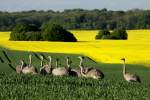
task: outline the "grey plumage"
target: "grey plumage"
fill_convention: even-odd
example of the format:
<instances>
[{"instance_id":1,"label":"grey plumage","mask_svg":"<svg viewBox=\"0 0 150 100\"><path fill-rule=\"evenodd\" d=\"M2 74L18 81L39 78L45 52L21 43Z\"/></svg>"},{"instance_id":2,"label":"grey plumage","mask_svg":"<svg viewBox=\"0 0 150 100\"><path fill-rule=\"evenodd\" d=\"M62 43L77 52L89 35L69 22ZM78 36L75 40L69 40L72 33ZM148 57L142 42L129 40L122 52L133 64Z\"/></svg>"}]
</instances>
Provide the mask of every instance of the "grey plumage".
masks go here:
<instances>
[{"instance_id":1,"label":"grey plumage","mask_svg":"<svg viewBox=\"0 0 150 100\"><path fill-rule=\"evenodd\" d=\"M123 76L126 81L131 82L137 82L141 83L140 77L138 75L129 73L127 72L126 71L125 58L120 59L123 61Z\"/></svg>"},{"instance_id":2,"label":"grey plumage","mask_svg":"<svg viewBox=\"0 0 150 100\"><path fill-rule=\"evenodd\" d=\"M51 65L52 67L51 62L51 56L48 56L49 60L49 64L43 65L43 59L44 61L43 56L41 56L41 63L40 74L45 75L51 74Z\"/></svg>"},{"instance_id":3,"label":"grey plumage","mask_svg":"<svg viewBox=\"0 0 150 100\"><path fill-rule=\"evenodd\" d=\"M28 65L24 65L24 61L23 60L21 61L22 65L21 70L23 74L37 74L38 72L37 68L33 67L32 64L32 55L29 55L29 64Z\"/></svg>"},{"instance_id":4,"label":"grey plumage","mask_svg":"<svg viewBox=\"0 0 150 100\"><path fill-rule=\"evenodd\" d=\"M69 75L68 69L65 67L58 67L58 63L59 59L56 59L56 68L55 68L52 70L52 74L55 76L64 76Z\"/></svg>"},{"instance_id":5,"label":"grey plumage","mask_svg":"<svg viewBox=\"0 0 150 100\"><path fill-rule=\"evenodd\" d=\"M71 68L71 64L72 62L69 57L66 57L66 65L68 69L68 71L70 76L80 77L81 76L80 69Z\"/></svg>"},{"instance_id":6,"label":"grey plumage","mask_svg":"<svg viewBox=\"0 0 150 100\"><path fill-rule=\"evenodd\" d=\"M78 57L80 60L80 65L79 66L81 70L81 75L84 77L96 79L103 79L104 77L104 75L101 70L94 68L86 69L88 70L84 71L83 64L83 60L84 58L80 56Z\"/></svg>"}]
</instances>

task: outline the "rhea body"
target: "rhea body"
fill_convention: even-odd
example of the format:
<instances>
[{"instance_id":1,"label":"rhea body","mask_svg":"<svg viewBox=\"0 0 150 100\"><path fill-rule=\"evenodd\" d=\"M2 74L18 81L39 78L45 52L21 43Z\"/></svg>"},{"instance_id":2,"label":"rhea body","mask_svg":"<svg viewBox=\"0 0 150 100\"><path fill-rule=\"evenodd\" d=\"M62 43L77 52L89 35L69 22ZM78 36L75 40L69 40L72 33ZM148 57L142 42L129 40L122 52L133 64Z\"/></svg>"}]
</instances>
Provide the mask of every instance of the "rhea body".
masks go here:
<instances>
[{"instance_id":1,"label":"rhea body","mask_svg":"<svg viewBox=\"0 0 150 100\"><path fill-rule=\"evenodd\" d=\"M24 65L24 61L22 59L21 61L22 65L21 68L21 72L24 74L37 74L38 72L36 68L32 66L32 55L29 55L29 64L28 65Z\"/></svg>"},{"instance_id":2,"label":"rhea body","mask_svg":"<svg viewBox=\"0 0 150 100\"><path fill-rule=\"evenodd\" d=\"M71 74L69 75L74 76L81 77L82 76L81 73L80 69L73 69L75 68L71 69L71 73L70 71Z\"/></svg>"},{"instance_id":3,"label":"rhea body","mask_svg":"<svg viewBox=\"0 0 150 100\"><path fill-rule=\"evenodd\" d=\"M51 74L51 67L52 69L51 58L52 60L51 56L48 56L49 60L49 64L43 65L43 60L44 62L43 56L41 56L41 63L40 74L44 75Z\"/></svg>"},{"instance_id":4,"label":"rhea body","mask_svg":"<svg viewBox=\"0 0 150 100\"><path fill-rule=\"evenodd\" d=\"M81 71L81 75L84 77L96 79L103 79L104 77L104 75L101 70L94 68L90 68L85 70L87 71L84 70L83 65L83 60L84 58L80 56L78 58L80 59L80 63L79 66Z\"/></svg>"},{"instance_id":5,"label":"rhea body","mask_svg":"<svg viewBox=\"0 0 150 100\"><path fill-rule=\"evenodd\" d=\"M58 60L60 59L56 59L56 68L53 68L52 73L54 76L64 76L69 75L68 68L66 67L58 67Z\"/></svg>"},{"instance_id":6,"label":"rhea body","mask_svg":"<svg viewBox=\"0 0 150 100\"><path fill-rule=\"evenodd\" d=\"M129 73L127 72L126 71L125 58L120 59L123 61L123 76L126 81L131 82L137 82L141 83L140 77L138 75Z\"/></svg>"},{"instance_id":7,"label":"rhea body","mask_svg":"<svg viewBox=\"0 0 150 100\"><path fill-rule=\"evenodd\" d=\"M80 69L77 69L71 68L71 64L72 62L69 57L66 57L66 65L68 69L69 75L71 76L80 77L81 76Z\"/></svg>"}]
</instances>

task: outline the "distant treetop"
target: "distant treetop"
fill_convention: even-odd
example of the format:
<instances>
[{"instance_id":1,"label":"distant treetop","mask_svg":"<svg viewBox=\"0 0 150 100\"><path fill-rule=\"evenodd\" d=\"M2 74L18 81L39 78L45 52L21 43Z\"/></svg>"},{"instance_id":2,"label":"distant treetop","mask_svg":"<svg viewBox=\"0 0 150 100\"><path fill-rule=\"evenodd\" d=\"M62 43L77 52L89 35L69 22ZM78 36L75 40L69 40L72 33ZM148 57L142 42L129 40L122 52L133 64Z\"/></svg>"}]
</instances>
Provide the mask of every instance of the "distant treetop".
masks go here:
<instances>
[{"instance_id":1,"label":"distant treetop","mask_svg":"<svg viewBox=\"0 0 150 100\"><path fill-rule=\"evenodd\" d=\"M16 24L19 23L24 23L28 24L35 25L39 28L46 22L56 23L61 25L66 29L105 29L107 28L111 30L118 28L124 27L127 29L150 29L150 10L146 10L134 9L127 11L114 11L108 10L105 8L100 10L98 9L89 10L79 9L68 9L61 12L59 11L54 11L50 10L44 11L38 11L34 10L18 12L0 12L0 31L11 31Z\"/></svg>"}]
</instances>

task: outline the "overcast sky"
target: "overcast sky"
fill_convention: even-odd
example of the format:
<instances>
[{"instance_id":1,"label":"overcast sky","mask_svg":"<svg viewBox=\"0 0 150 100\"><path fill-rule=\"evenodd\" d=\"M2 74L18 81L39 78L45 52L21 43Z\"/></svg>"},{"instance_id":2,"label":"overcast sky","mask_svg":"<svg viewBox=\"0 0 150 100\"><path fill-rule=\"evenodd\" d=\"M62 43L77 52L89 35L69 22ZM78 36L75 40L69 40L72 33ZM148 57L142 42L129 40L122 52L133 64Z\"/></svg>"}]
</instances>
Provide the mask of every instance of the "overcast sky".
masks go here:
<instances>
[{"instance_id":1,"label":"overcast sky","mask_svg":"<svg viewBox=\"0 0 150 100\"><path fill-rule=\"evenodd\" d=\"M14 11L31 10L47 10L51 9L57 11L55 10L59 10L61 11L65 9L81 8L86 9L99 9L106 8L110 10L125 10L137 8L142 9L150 9L150 0L0 0L0 10L3 11Z\"/></svg>"}]
</instances>

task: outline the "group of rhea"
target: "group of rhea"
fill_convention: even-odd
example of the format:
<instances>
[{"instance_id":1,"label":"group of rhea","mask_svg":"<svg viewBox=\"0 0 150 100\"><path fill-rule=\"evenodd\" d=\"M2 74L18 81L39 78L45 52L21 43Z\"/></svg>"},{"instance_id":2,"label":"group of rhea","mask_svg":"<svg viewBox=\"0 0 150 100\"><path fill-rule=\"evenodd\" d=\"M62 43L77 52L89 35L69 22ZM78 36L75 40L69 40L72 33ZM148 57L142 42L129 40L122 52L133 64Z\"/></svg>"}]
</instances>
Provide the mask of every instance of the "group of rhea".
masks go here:
<instances>
[{"instance_id":1,"label":"group of rhea","mask_svg":"<svg viewBox=\"0 0 150 100\"><path fill-rule=\"evenodd\" d=\"M49 61L48 62L48 63L44 65L43 63L44 59L43 56L40 56L41 62L40 72L39 73L43 75L49 75L51 74L55 76L67 76L82 77L91 78L95 79L100 80L104 78L104 74L100 69L91 67L89 68L84 66L83 61L86 59L82 56L77 57L80 59L79 68L77 69L78 68L74 69L76 68L71 68L71 63L72 63L69 57L66 57L66 66L64 67L59 67L58 64L58 60L57 58L55 64L56 62L55 69L52 65L52 57L50 56L48 56ZM28 74L37 74L38 72L37 68L35 68L32 64L32 55L29 55L29 64L25 64L24 60L20 60L21 64L22 65L17 65L16 67L16 71L17 73ZM137 77L137 75L126 72L125 59L125 58L120 59L123 61L123 76L126 81L131 82L138 82L140 83L141 81L139 77L138 75Z\"/></svg>"}]
</instances>

